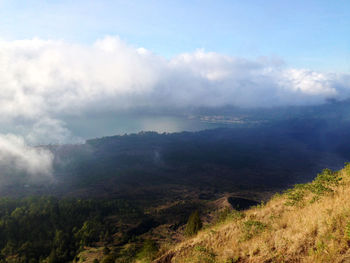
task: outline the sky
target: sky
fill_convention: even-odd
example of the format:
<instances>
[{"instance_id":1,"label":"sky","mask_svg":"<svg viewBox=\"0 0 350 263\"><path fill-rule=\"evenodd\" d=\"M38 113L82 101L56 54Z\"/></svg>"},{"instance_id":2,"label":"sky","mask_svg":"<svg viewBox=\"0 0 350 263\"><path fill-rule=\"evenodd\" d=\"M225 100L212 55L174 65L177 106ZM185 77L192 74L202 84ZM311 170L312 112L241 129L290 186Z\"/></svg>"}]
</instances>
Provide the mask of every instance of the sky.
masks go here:
<instances>
[{"instance_id":1,"label":"sky","mask_svg":"<svg viewBox=\"0 0 350 263\"><path fill-rule=\"evenodd\" d=\"M296 0L292 1L276 0L214 1L200 0L142 0L92 1L88 0L34 1L0 0L0 174L7 170L6 164L10 164L34 177L42 171L46 176L51 174L52 154L32 145L80 142L87 138L81 136L94 123L108 128L118 115L145 109L155 112L177 112L188 108L233 106L242 107L267 107L297 105L315 105L323 103L330 99L350 99L350 1ZM176 125L164 117L161 123L155 121L141 124L148 130L170 127ZM112 127L103 134L95 133L93 137L116 134L116 130ZM126 117L120 125L131 125Z\"/></svg>"},{"instance_id":2,"label":"sky","mask_svg":"<svg viewBox=\"0 0 350 263\"><path fill-rule=\"evenodd\" d=\"M248 0L244 1L230 0L132 0L100 0L96 1L86 0L67 0L53 1L31 0L1 0L0 5L0 39L13 40L34 38L61 40L88 45L108 35L116 35L129 44L139 47L143 47L159 55L169 58L185 52L192 52L198 49L230 55L251 58L265 56L281 58L294 67L329 71L346 72L350 70L350 2L346 0L331 1L327 0L295 0L291 1L277 0Z\"/></svg>"}]
</instances>

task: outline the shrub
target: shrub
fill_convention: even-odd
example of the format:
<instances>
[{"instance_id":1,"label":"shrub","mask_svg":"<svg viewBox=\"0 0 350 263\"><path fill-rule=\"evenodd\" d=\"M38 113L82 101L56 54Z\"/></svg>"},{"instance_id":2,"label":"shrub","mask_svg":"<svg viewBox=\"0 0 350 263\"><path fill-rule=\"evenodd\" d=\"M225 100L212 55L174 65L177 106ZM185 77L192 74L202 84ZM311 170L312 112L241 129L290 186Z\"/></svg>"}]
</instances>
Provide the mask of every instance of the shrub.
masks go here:
<instances>
[{"instance_id":1,"label":"shrub","mask_svg":"<svg viewBox=\"0 0 350 263\"><path fill-rule=\"evenodd\" d=\"M347 240L350 240L350 223L349 221L346 225L345 230L345 236Z\"/></svg>"},{"instance_id":2,"label":"shrub","mask_svg":"<svg viewBox=\"0 0 350 263\"><path fill-rule=\"evenodd\" d=\"M244 240L248 240L255 236L256 235L260 234L267 226L263 223L259 221L253 220L248 220L244 222L243 227L243 234L244 232L243 238Z\"/></svg>"},{"instance_id":3,"label":"shrub","mask_svg":"<svg viewBox=\"0 0 350 263\"><path fill-rule=\"evenodd\" d=\"M295 206L293 205L300 204L301 201L303 201L305 194L306 189L307 191L308 185L306 184L296 184L294 187L294 188L287 190L286 193L288 201L287 200L286 205Z\"/></svg>"},{"instance_id":4,"label":"shrub","mask_svg":"<svg viewBox=\"0 0 350 263\"><path fill-rule=\"evenodd\" d=\"M333 191L331 187L333 186L337 186L342 178L340 177L338 172L333 172L332 170L328 169L324 169L321 173L317 175L317 176L310 186L310 191L313 193L317 195L321 195L327 192L331 192Z\"/></svg>"},{"instance_id":5,"label":"shrub","mask_svg":"<svg viewBox=\"0 0 350 263\"><path fill-rule=\"evenodd\" d=\"M197 211L196 211L192 213L189 218L185 228L185 235L188 236L192 236L196 234L202 227L202 222L199 216L199 212Z\"/></svg>"},{"instance_id":6,"label":"shrub","mask_svg":"<svg viewBox=\"0 0 350 263\"><path fill-rule=\"evenodd\" d=\"M193 254L195 262L208 263L214 263L217 261L215 260L216 256L215 253L211 250L205 247L198 245L194 247L194 249Z\"/></svg>"},{"instance_id":7,"label":"shrub","mask_svg":"<svg viewBox=\"0 0 350 263\"><path fill-rule=\"evenodd\" d=\"M345 165L344 170L345 172L349 177L350 173L350 162L346 162Z\"/></svg>"},{"instance_id":8,"label":"shrub","mask_svg":"<svg viewBox=\"0 0 350 263\"><path fill-rule=\"evenodd\" d=\"M105 246L103 249L103 253L104 255L108 255L110 253L110 249L109 248Z\"/></svg>"},{"instance_id":9,"label":"shrub","mask_svg":"<svg viewBox=\"0 0 350 263\"><path fill-rule=\"evenodd\" d=\"M145 240L143 244L143 246L139 253L137 254L137 258L143 262L151 262L156 257L158 250L158 249L154 241L152 240Z\"/></svg>"},{"instance_id":10,"label":"shrub","mask_svg":"<svg viewBox=\"0 0 350 263\"><path fill-rule=\"evenodd\" d=\"M216 222L218 223L223 222L227 220L238 220L244 218L245 214L241 212L231 208L227 207L226 208L220 211L217 216Z\"/></svg>"},{"instance_id":11,"label":"shrub","mask_svg":"<svg viewBox=\"0 0 350 263\"><path fill-rule=\"evenodd\" d=\"M295 185L293 189L290 189L286 191L288 201L284 204L289 205L301 205L307 192L311 193L314 195L311 199L311 203L315 202L315 201L319 200L322 195L333 192L333 187L339 185L339 183L342 179L339 172L335 172L329 169L324 169L311 183L305 184L299 184ZM350 165L349 167L348 169L350 169Z\"/></svg>"},{"instance_id":12,"label":"shrub","mask_svg":"<svg viewBox=\"0 0 350 263\"><path fill-rule=\"evenodd\" d=\"M114 263L115 261L115 255L111 254L106 255L103 259L102 262L103 263Z\"/></svg>"}]
</instances>

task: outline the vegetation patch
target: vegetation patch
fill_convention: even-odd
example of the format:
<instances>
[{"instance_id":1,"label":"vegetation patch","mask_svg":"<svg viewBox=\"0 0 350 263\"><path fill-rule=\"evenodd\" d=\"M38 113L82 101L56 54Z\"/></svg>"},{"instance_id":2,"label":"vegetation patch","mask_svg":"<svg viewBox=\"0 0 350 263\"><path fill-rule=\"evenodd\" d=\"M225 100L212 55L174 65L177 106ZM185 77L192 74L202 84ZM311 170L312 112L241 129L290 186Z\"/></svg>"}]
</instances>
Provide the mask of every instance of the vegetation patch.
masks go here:
<instances>
[{"instance_id":1,"label":"vegetation patch","mask_svg":"<svg viewBox=\"0 0 350 263\"><path fill-rule=\"evenodd\" d=\"M306 194L307 186L306 184L298 184L294 186L295 187L286 191L287 200L286 205L292 206L297 205L301 205L304 198Z\"/></svg>"},{"instance_id":2,"label":"vegetation patch","mask_svg":"<svg viewBox=\"0 0 350 263\"><path fill-rule=\"evenodd\" d=\"M342 179L339 171L333 171L329 169L324 169L311 183L303 184L296 184L293 188L286 191L287 202L285 204L289 206L296 206L294 205L302 206L304 205L305 197L311 194L311 198L310 202L314 202L320 199L320 197L328 193L333 193L333 188L339 185L339 183ZM345 170L350 168L348 168L349 164L346 164Z\"/></svg>"},{"instance_id":3,"label":"vegetation patch","mask_svg":"<svg viewBox=\"0 0 350 263\"><path fill-rule=\"evenodd\" d=\"M215 263L216 261L216 255L212 250L200 245L198 245L194 247L193 254L188 260L187 262L190 263L200 262L203 263Z\"/></svg>"},{"instance_id":4,"label":"vegetation patch","mask_svg":"<svg viewBox=\"0 0 350 263\"><path fill-rule=\"evenodd\" d=\"M202 227L202 222L199 216L199 212L197 211L196 211L192 213L189 218L185 228L185 235L188 236L192 236L196 234Z\"/></svg>"},{"instance_id":5,"label":"vegetation patch","mask_svg":"<svg viewBox=\"0 0 350 263\"><path fill-rule=\"evenodd\" d=\"M244 218L245 216L244 212L238 211L237 210L227 207L226 208L218 212L218 214L216 218L216 223L220 223L225 222L229 220L239 220Z\"/></svg>"},{"instance_id":6,"label":"vegetation patch","mask_svg":"<svg viewBox=\"0 0 350 263\"><path fill-rule=\"evenodd\" d=\"M152 240L145 240L142 248L136 257L140 262L145 263L150 263L154 258L155 260L158 250L156 243Z\"/></svg>"},{"instance_id":7,"label":"vegetation patch","mask_svg":"<svg viewBox=\"0 0 350 263\"><path fill-rule=\"evenodd\" d=\"M255 220L248 220L243 223L243 240L248 240L259 234L263 231L264 231L267 226L267 225L259 221Z\"/></svg>"}]
</instances>

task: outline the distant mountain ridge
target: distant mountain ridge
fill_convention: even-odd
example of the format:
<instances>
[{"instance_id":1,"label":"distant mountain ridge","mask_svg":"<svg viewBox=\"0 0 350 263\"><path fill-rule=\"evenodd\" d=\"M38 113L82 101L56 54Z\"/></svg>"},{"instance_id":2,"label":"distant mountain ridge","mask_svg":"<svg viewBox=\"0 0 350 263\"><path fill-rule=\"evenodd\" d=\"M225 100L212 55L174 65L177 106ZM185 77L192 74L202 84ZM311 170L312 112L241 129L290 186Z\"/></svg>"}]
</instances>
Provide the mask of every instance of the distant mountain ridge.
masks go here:
<instances>
[{"instance_id":1,"label":"distant mountain ridge","mask_svg":"<svg viewBox=\"0 0 350 263\"><path fill-rule=\"evenodd\" d=\"M48 193L60 196L95 197L112 197L138 199L150 198L155 199L174 198L179 188L186 189L200 195L215 198L217 193L232 192L245 189L257 191L261 190L284 189L294 184L307 181L324 167L339 169L350 154L350 150L346 145L350 143L350 123L339 120L309 119L291 119L289 120L267 123L252 127L220 128L195 132L167 133L143 132L128 135L107 137L89 140L84 144L43 146L54 154L54 183L42 185L18 185L8 186L0 191L1 195L31 194L35 193L42 194Z\"/></svg>"}]
</instances>

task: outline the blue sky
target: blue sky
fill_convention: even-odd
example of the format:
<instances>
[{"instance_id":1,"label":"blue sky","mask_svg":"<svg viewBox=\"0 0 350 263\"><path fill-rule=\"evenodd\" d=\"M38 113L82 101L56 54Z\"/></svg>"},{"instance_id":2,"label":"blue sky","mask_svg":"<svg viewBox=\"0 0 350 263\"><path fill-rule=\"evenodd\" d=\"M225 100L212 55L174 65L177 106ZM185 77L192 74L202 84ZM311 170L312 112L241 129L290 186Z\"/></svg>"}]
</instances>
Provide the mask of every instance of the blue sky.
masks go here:
<instances>
[{"instance_id":1,"label":"blue sky","mask_svg":"<svg viewBox=\"0 0 350 263\"><path fill-rule=\"evenodd\" d=\"M131 45L144 47L162 56L170 58L178 54L201 49L250 59L262 56L275 57L285 60L288 65L293 67L336 72L350 72L350 1L346 0L329 1L321 0L296 0L292 1L276 0L215 1L203 0L142 0L119 0L111 1L105 0L91 1L87 0L35 1L0 0L0 38L4 40L24 39L36 37L44 39L58 39L81 44L89 44L108 35L117 35Z\"/></svg>"}]
</instances>

